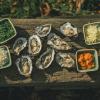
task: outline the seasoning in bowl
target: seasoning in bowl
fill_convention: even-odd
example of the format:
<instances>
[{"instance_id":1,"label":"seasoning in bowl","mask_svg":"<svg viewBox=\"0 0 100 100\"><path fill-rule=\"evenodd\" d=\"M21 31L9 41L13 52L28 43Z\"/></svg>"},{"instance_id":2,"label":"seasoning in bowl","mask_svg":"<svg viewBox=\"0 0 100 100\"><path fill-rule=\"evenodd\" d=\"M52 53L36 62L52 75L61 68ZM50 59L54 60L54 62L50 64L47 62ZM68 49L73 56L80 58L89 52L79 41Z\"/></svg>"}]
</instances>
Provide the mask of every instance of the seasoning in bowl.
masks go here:
<instances>
[{"instance_id":1,"label":"seasoning in bowl","mask_svg":"<svg viewBox=\"0 0 100 100\"><path fill-rule=\"evenodd\" d=\"M89 53L81 53L83 54L79 54L78 57L78 62L82 69L90 69L94 67L95 67L94 60L93 62L94 58L93 54Z\"/></svg>"},{"instance_id":2,"label":"seasoning in bowl","mask_svg":"<svg viewBox=\"0 0 100 100\"><path fill-rule=\"evenodd\" d=\"M6 68L11 66L12 62L11 63L11 58L9 50L7 46L0 46L0 69Z\"/></svg>"},{"instance_id":3,"label":"seasoning in bowl","mask_svg":"<svg viewBox=\"0 0 100 100\"><path fill-rule=\"evenodd\" d=\"M83 27L84 38L87 45L91 45L100 43L100 22L95 22L93 23L85 24Z\"/></svg>"},{"instance_id":4,"label":"seasoning in bowl","mask_svg":"<svg viewBox=\"0 0 100 100\"><path fill-rule=\"evenodd\" d=\"M93 49L81 49L83 50L78 50L77 53L76 57L77 55L77 62L76 60L77 66L77 70L80 72L85 72L92 71L96 71L98 68L98 62L97 51Z\"/></svg>"},{"instance_id":5,"label":"seasoning in bowl","mask_svg":"<svg viewBox=\"0 0 100 100\"><path fill-rule=\"evenodd\" d=\"M5 18L1 20L0 21L0 44L4 43L11 39L16 35L16 31L12 23L9 19Z\"/></svg>"}]
</instances>

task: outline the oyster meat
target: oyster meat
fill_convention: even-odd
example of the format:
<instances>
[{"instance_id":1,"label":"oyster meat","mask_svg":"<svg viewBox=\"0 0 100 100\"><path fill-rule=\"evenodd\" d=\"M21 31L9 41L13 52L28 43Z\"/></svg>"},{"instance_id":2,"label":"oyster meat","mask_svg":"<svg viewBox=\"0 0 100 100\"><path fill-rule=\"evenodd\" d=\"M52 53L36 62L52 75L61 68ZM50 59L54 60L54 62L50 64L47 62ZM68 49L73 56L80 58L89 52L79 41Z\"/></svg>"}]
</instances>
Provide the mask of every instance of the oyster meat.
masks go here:
<instances>
[{"instance_id":1,"label":"oyster meat","mask_svg":"<svg viewBox=\"0 0 100 100\"><path fill-rule=\"evenodd\" d=\"M51 24L44 24L46 25L39 26L35 28L35 32L36 32L38 36L43 37L47 36L50 32L51 30Z\"/></svg>"},{"instance_id":2,"label":"oyster meat","mask_svg":"<svg viewBox=\"0 0 100 100\"><path fill-rule=\"evenodd\" d=\"M68 50L72 48L70 44L69 46L69 43L68 43L61 38L55 34L52 33L52 34L53 35L49 36L47 44L54 48L58 50Z\"/></svg>"},{"instance_id":3,"label":"oyster meat","mask_svg":"<svg viewBox=\"0 0 100 100\"><path fill-rule=\"evenodd\" d=\"M71 25L72 24L68 22L64 24L60 27L60 29L63 35L64 34L66 36L72 37L73 36L78 36L78 33L77 28L76 28Z\"/></svg>"},{"instance_id":4,"label":"oyster meat","mask_svg":"<svg viewBox=\"0 0 100 100\"><path fill-rule=\"evenodd\" d=\"M58 53L56 56L56 62L62 67L70 68L74 66L75 62L73 58L72 58L70 54L64 53Z\"/></svg>"},{"instance_id":5,"label":"oyster meat","mask_svg":"<svg viewBox=\"0 0 100 100\"><path fill-rule=\"evenodd\" d=\"M44 52L36 62L36 64L37 68L41 69L45 69L49 67L51 64L54 58L55 53L54 49L50 48L48 48L46 52Z\"/></svg>"},{"instance_id":6,"label":"oyster meat","mask_svg":"<svg viewBox=\"0 0 100 100\"><path fill-rule=\"evenodd\" d=\"M28 76L31 74L32 70L32 62L29 56L22 56L22 57L17 59L16 63L18 70L19 71L21 75Z\"/></svg>"},{"instance_id":7,"label":"oyster meat","mask_svg":"<svg viewBox=\"0 0 100 100\"><path fill-rule=\"evenodd\" d=\"M41 51L42 45L40 38L36 35L32 35L34 36L30 37L29 42L29 53L35 55L39 53Z\"/></svg>"},{"instance_id":8,"label":"oyster meat","mask_svg":"<svg viewBox=\"0 0 100 100\"><path fill-rule=\"evenodd\" d=\"M27 43L27 42L26 38L20 37L22 38L18 38L15 42L13 46L13 50L16 55L19 55L22 50L26 47Z\"/></svg>"}]
</instances>

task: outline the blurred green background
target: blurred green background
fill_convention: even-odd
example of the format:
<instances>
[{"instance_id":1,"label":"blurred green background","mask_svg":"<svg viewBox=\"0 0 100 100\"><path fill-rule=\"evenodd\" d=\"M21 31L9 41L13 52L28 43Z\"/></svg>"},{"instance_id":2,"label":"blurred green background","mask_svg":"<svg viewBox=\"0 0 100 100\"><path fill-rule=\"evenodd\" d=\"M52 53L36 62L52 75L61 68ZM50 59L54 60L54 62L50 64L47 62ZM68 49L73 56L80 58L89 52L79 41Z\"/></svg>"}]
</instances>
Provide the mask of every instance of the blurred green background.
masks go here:
<instances>
[{"instance_id":1,"label":"blurred green background","mask_svg":"<svg viewBox=\"0 0 100 100\"><path fill-rule=\"evenodd\" d=\"M100 0L84 0L84 3L82 4L80 12L77 15L76 10L74 6L76 6L72 2L76 0L0 0L0 17L5 17L20 18L32 18L44 16L65 16L65 17L68 16L74 16L83 15L81 16L90 15L97 14L99 13L100 15ZM42 10L40 9L44 7L42 5L46 2L49 4L46 6L50 6L50 10L49 14L46 14L44 15L42 11L40 11Z\"/></svg>"}]
</instances>

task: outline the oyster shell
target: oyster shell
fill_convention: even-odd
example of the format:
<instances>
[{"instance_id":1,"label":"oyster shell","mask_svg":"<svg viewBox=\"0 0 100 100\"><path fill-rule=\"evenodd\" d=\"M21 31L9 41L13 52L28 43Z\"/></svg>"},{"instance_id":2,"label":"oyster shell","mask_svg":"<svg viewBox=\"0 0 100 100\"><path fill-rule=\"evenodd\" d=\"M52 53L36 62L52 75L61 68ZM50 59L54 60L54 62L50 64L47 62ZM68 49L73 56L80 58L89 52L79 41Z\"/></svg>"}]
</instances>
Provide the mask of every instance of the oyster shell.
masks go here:
<instances>
[{"instance_id":1,"label":"oyster shell","mask_svg":"<svg viewBox=\"0 0 100 100\"><path fill-rule=\"evenodd\" d=\"M44 52L36 62L36 64L37 68L41 69L45 69L49 67L51 64L54 58L55 53L54 49L50 48L48 48L46 52Z\"/></svg>"},{"instance_id":2,"label":"oyster shell","mask_svg":"<svg viewBox=\"0 0 100 100\"><path fill-rule=\"evenodd\" d=\"M68 50L72 48L70 44L69 46L69 43L68 43L58 36L55 34L53 32L51 36L49 36L47 44L54 48L58 50Z\"/></svg>"},{"instance_id":3,"label":"oyster shell","mask_svg":"<svg viewBox=\"0 0 100 100\"><path fill-rule=\"evenodd\" d=\"M33 67L32 66L32 62L29 56L22 56L22 57L17 59L16 63L18 70L21 75L28 76L31 74Z\"/></svg>"},{"instance_id":4,"label":"oyster shell","mask_svg":"<svg viewBox=\"0 0 100 100\"><path fill-rule=\"evenodd\" d=\"M39 53L41 51L42 45L40 38L36 35L34 35L30 37L29 42L29 53L35 55Z\"/></svg>"},{"instance_id":5,"label":"oyster shell","mask_svg":"<svg viewBox=\"0 0 100 100\"><path fill-rule=\"evenodd\" d=\"M62 67L70 68L74 66L75 62L73 58L72 58L70 54L66 53L58 53L56 56L56 62Z\"/></svg>"},{"instance_id":6,"label":"oyster shell","mask_svg":"<svg viewBox=\"0 0 100 100\"><path fill-rule=\"evenodd\" d=\"M46 25L39 26L35 28L35 32L36 32L38 36L43 37L47 36L50 32L51 30L51 24L44 24Z\"/></svg>"},{"instance_id":7,"label":"oyster shell","mask_svg":"<svg viewBox=\"0 0 100 100\"><path fill-rule=\"evenodd\" d=\"M63 35L64 34L66 36L72 37L73 36L78 36L78 33L77 28L76 28L71 25L72 24L68 22L64 24L60 27L60 29Z\"/></svg>"},{"instance_id":8,"label":"oyster shell","mask_svg":"<svg viewBox=\"0 0 100 100\"><path fill-rule=\"evenodd\" d=\"M27 42L26 38L20 37L22 38L18 38L15 42L13 46L13 50L16 55L19 55L22 50L26 47L27 43Z\"/></svg>"}]
</instances>

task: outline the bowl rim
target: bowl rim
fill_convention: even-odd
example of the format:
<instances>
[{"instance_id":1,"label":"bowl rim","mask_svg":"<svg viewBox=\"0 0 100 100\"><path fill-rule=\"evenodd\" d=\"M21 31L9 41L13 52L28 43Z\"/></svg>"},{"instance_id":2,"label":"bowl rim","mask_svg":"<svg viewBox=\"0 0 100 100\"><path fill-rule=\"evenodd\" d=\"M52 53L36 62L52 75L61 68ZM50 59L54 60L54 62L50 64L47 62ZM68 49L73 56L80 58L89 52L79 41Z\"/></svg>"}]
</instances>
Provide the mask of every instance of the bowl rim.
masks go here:
<instances>
[{"instance_id":1,"label":"bowl rim","mask_svg":"<svg viewBox=\"0 0 100 100\"><path fill-rule=\"evenodd\" d=\"M9 58L9 64L5 66L4 66L1 68L0 69L4 69L10 67L12 64L11 56L10 52L8 48L8 46L4 45L2 46L0 46L0 48L3 47L5 47L7 51Z\"/></svg>"},{"instance_id":2,"label":"bowl rim","mask_svg":"<svg viewBox=\"0 0 100 100\"><path fill-rule=\"evenodd\" d=\"M85 42L87 45L91 45L100 44L100 42L90 43L86 42L86 34L84 30L85 30L85 26L93 24L97 24L100 23L100 22L90 22L88 23L83 25L83 33Z\"/></svg>"},{"instance_id":3,"label":"bowl rim","mask_svg":"<svg viewBox=\"0 0 100 100\"><path fill-rule=\"evenodd\" d=\"M14 35L2 42L0 42L0 44L2 44L10 40L14 37L16 36L17 32L14 26L9 18L2 18L4 19L0 19L0 22L4 20L8 20L8 21L13 29L14 33Z\"/></svg>"},{"instance_id":4,"label":"bowl rim","mask_svg":"<svg viewBox=\"0 0 100 100\"><path fill-rule=\"evenodd\" d=\"M99 68L98 56L97 51L96 49L81 49L77 51L75 57L76 55L76 61L77 71L80 72L84 72L97 71ZM96 54L93 54L96 56L94 56L97 61L96 62L96 66L92 69L87 69L85 70L79 69L79 65L77 60L79 59L77 57L79 52L83 52L84 51L92 51Z\"/></svg>"}]
</instances>

